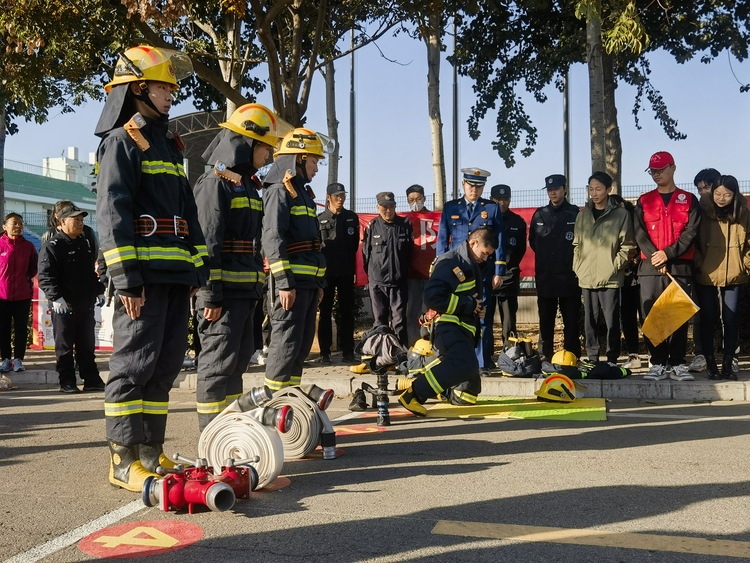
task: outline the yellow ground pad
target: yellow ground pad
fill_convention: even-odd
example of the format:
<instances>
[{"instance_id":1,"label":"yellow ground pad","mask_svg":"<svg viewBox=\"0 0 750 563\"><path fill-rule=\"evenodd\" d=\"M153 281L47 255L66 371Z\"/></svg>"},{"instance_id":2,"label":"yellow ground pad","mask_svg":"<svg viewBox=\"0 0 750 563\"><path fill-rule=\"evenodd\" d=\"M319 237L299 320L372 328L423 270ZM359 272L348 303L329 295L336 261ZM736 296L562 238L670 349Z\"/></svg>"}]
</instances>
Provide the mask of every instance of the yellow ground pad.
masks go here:
<instances>
[{"instance_id":1,"label":"yellow ground pad","mask_svg":"<svg viewBox=\"0 0 750 563\"><path fill-rule=\"evenodd\" d=\"M532 398L506 397L480 397L476 405L468 406L458 406L445 403L432 404L426 403L427 417L434 418L462 418L489 417L548 420L560 419L582 421L602 421L607 419L605 400L600 398L588 398L578 399L570 403L558 403L542 402Z\"/></svg>"}]
</instances>

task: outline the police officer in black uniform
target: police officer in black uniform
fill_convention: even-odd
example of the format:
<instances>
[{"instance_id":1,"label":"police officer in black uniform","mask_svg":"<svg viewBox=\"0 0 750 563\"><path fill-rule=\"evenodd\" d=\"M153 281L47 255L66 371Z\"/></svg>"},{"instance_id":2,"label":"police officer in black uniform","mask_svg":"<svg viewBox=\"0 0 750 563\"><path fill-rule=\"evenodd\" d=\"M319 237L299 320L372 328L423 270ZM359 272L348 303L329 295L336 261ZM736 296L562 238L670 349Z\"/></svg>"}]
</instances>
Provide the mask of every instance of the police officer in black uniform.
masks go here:
<instances>
[{"instance_id":1,"label":"police officer in black uniform","mask_svg":"<svg viewBox=\"0 0 750 563\"><path fill-rule=\"evenodd\" d=\"M580 357L581 350L579 332L579 322L581 303L581 291L573 269L573 244L575 220L580 209L566 201L567 183L565 176L560 174L553 174L545 178L545 185L550 201L548 205L538 208L532 217L529 233L529 243L535 254L535 271L540 333L539 340L539 348L543 356L549 360L554 352L554 328L558 305L562 316L564 325L564 349Z\"/></svg>"},{"instance_id":2,"label":"police officer in black uniform","mask_svg":"<svg viewBox=\"0 0 750 563\"><path fill-rule=\"evenodd\" d=\"M336 326L344 363L354 363L354 295L356 264L356 254L359 247L360 237L359 218L357 214L343 207L346 197L346 191L341 183L332 183L327 188L327 209L318 215L321 237L322 252L326 259L326 285L319 308L318 337L320 352L319 363L331 364L332 330L332 316L334 297L337 296Z\"/></svg>"},{"instance_id":3,"label":"police officer in black uniform","mask_svg":"<svg viewBox=\"0 0 750 563\"><path fill-rule=\"evenodd\" d=\"M140 45L120 55L112 82L105 86L108 96L95 132L101 139L97 154L98 171L97 216L100 244L116 294L113 318L114 350L110 358L110 373L105 392L106 434L110 451L110 483L140 493L144 482L150 476L156 477L158 465L169 469L174 464L162 453L165 434L170 390L182 367L188 331L189 298L191 291L205 285L208 272L203 260L208 258L195 203L183 166L182 142L168 128L168 116L178 79L192 72L189 58L182 53Z\"/></svg>"},{"instance_id":4,"label":"police officer in black uniform","mask_svg":"<svg viewBox=\"0 0 750 563\"><path fill-rule=\"evenodd\" d=\"M399 402L408 410L419 416L426 416L426 410L423 404L427 399L439 396L455 404L475 404L481 389L478 360L474 352L481 330L480 318L486 313L482 301L484 267L498 246L498 236L491 228L481 227L471 232L464 243L436 258L424 292L425 305L439 314L434 321L433 345L438 353L438 359L427 365L425 372L414 379L410 388L400 395Z\"/></svg>"},{"instance_id":5,"label":"police officer in black uniform","mask_svg":"<svg viewBox=\"0 0 750 563\"><path fill-rule=\"evenodd\" d=\"M266 366L265 383L273 392L289 387L300 385L304 361L308 355L314 339L317 308L322 298L325 285L326 263L321 250L320 233L313 191L307 185L317 173L319 160L325 157L321 137L307 128L298 128L286 134L275 156L275 161L264 181L264 212L262 244L270 268L269 289L271 335Z\"/></svg>"},{"instance_id":6,"label":"police officer in black uniform","mask_svg":"<svg viewBox=\"0 0 750 563\"><path fill-rule=\"evenodd\" d=\"M408 296L407 288L408 272L413 252L413 228L408 219L396 214L396 202L393 192L379 192L376 197L379 216L371 220L365 229L362 247L364 269L368 277L368 285L374 317L374 326L391 326L402 345L409 347L406 320L406 315Z\"/></svg>"},{"instance_id":7,"label":"police officer in black uniform","mask_svg":"<svg viewBox=\"0 0 750 563\"><path fill-rule=\"evenodd\" d=\"M199 427L201 432L214 417L243 393L242 375L246 369L254 348L254 313L257 302L262 296L265 277L260 247L263 214L261 198L258 191L262 186L255 174L270 158L273 147L277 144L279 119L267 108L259 104L245 104L235 110L227 121L219 124L222 129L203 154L204 161L214 167L199 178L194 188L200 223L206 240L210 273L208 284L197 293L197 326L201 349L198 359L196 398Z\"/></svg>"},{"instance_id":8,"label":"police officer in black uniform","mask_svg":"<svg viewBox=\"0 0 750 563\"><path fill-rule=\"evenodd\" d=\"M508 337L512 333L516 333L516 318L518 307L519 282L521 273L520 264L527 250L527 224L521 216L510 210L511 194L511 187L502 183L491 188L491 199L497 203L500 209L503 219L504 239L506 247L505 261L506 269L501 286L493 292L497 300L498 309L502 324L503 347L509 347Z\"/></svg>"}]
</instances>

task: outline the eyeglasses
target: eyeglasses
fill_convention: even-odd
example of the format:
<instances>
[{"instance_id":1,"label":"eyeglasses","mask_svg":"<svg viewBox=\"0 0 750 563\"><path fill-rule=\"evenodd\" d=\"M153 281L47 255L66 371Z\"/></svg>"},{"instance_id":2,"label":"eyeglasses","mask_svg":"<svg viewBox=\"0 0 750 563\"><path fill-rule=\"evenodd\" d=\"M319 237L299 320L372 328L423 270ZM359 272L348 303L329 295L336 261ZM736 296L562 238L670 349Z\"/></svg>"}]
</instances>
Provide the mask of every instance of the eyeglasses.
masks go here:
<instances>
[{"instance_id":1,"label":"eyeglasses","mask_svg":"<svg viewBox=\"0 0 750 563\"><path fill-rule=\"evenodd\" d=\"M648 175L652 176L663 173L666 170L672 166L673 165L669 165L665 167L660 169L659 169L648 168L645 170Z\"/></svg>"}]
</instances>

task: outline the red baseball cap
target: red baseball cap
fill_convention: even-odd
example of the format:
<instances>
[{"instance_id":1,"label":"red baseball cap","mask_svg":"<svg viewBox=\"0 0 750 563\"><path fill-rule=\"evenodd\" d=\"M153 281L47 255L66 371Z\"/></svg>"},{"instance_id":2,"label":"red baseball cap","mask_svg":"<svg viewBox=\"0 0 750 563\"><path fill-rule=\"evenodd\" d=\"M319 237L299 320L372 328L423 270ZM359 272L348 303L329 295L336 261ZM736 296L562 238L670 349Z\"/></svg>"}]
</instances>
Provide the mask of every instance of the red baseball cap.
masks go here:
<instances>
[{"instance_id":1,"label":"red baseball cap","mask_svg":"<svg viewBox=\"0 0 750 563\"><path fill-rule=\"evenodd\" d=\"M649 169L660 170L666 168L667 166L675 164L674 157L668 152L664 151L660 151L653 154L650 159L649 164Z\"/></svg>"}]
</instances>

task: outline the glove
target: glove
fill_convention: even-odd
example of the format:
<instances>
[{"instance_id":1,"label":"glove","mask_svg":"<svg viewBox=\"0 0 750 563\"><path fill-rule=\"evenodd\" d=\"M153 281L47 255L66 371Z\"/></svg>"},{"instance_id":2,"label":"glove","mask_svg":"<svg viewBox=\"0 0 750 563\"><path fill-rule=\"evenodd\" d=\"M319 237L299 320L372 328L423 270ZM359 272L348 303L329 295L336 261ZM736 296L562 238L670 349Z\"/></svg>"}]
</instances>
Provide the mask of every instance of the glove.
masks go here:
<instances>
[{"instance_id":1,"label":"glove","mask_svg":"<svg viewBox=\"0 0 750 563\"><path fill-rule=\"evenodd\" d=\"M104 306L105 302L105 295L103 294L101 294L96 297L96 306L100 307L100 308Z\"/></svg>"},{"instance_id":2,"label":"glove","mask_svg":"<svg viewBox=\"0 0 750 563\"><path fill-rule=\"evenodd\" d=\"M70 309L65 299L61 297L53 302L53 309L56 314L64 315L68 313Z\"/></svg>"}]
</instances>

